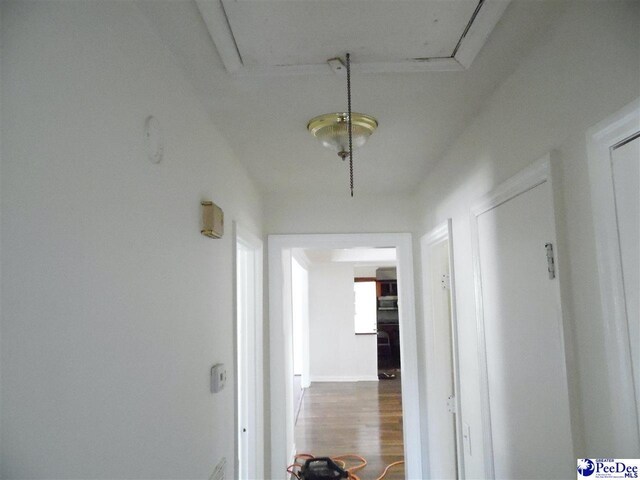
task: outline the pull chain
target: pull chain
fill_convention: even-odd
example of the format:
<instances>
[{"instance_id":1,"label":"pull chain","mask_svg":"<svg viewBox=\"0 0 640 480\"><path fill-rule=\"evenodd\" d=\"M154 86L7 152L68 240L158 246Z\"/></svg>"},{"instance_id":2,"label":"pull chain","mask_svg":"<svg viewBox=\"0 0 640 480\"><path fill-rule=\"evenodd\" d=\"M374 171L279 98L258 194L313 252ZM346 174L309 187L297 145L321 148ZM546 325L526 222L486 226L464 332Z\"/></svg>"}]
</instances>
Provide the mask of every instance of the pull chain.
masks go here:
<instances>
[{"instance_id":1,"label":"pull chain","mask_svg":"<svg viewBox=\"0 0 640 480\"><path fill-rule=\"evenodd\" d=\"M351 100L351 87L350 64L350 55L348 52L346 55L347 83L348 111L348 125L349 147L349 157L350 179L350 189L351 197L353 197L354 187L353 174L352 131L352 123Z\"/></svg>"}]
</instances>

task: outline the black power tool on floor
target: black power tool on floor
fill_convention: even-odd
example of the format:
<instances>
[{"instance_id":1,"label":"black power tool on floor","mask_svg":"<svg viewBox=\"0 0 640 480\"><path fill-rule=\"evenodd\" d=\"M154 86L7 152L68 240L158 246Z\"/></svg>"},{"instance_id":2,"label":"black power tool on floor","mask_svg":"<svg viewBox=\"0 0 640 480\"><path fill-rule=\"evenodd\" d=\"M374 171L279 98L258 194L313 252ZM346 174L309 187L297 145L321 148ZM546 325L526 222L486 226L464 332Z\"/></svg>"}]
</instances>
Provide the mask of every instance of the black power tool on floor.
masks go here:
<instances>
[{"instance_id":1,"label":"black power tool on floor","mask_svg":"<svg viewBox=\"0 0 640 480\"><path fill-rule=\"evenodd\" d=\"M345 478L349 478L348 472L343 469L334 462L331 458L325 457L320 457L306 460L304 465L299 472L299 476L300 480L333 480Z\"/></svg>"}]
</instances>

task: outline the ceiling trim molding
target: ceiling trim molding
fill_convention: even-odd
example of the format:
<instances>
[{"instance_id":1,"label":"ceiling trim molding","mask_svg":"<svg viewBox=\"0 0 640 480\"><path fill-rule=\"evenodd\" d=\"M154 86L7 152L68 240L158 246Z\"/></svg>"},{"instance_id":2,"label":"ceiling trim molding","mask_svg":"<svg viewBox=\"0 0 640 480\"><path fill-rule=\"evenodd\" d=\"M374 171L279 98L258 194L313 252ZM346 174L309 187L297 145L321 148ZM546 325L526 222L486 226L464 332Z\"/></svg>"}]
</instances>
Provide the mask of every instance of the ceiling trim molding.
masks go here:
<instances>
[{"instance_id":1,"label":"ceiling trim molding","mask_svg":"<svg viewBox=\"0 0 640 480\"><path fill-rule=\"evenodd\" d=\"M462 65L464 69L468 69L475 58L480 51L509 4L511 0L481 0L477 13L461 41L454 58Z\"/></svg>"},{"instance_id":2,"label":"ceiling trim molding","mask_svg":"<svg viewBox=\"0 0 640 480\"><path fill-rule=\"evenodd\" d=\"M460 71L468 69L506 9L511 0L479 0L475 16L471 19L471 23L465 31L452 57L410 58L395 62L352 63L352 71L362 73L409 73L439 71ZM245 66L238 48L221 0L195 0L199 10L225 67L229 73L242 76L262 76L328 74L334 73L328 64L256 66Z\"/></svg>"},{"instance_id":3,"label":"ceiling trim molding","mask_svg":"<svg viewBox=\"0 0 640 480\"><path fill-rule=\"evenodd\" d=\"M221 0L195 0L197 6L224 65L228 72L235 73L244 68L235 40L222 4Z\"/></svg>"}]
</instances>

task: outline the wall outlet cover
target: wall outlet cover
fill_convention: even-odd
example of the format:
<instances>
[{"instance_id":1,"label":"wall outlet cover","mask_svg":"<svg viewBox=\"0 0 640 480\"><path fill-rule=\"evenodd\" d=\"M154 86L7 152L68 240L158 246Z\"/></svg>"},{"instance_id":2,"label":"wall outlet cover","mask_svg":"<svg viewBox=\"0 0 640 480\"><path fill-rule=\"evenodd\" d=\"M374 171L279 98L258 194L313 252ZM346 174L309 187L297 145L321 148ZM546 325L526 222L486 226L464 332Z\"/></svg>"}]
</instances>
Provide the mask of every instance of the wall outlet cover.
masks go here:
<instances>
[{"instance_id":1,"label":"wall outlet cover","mask_svg":"<svg viewBox=\"0 0 640 480\"><path fill-rule=\"evenodd\" d=\"M224 388L226 381L227 376L226 369L224 364L215 364L211 369L211 392L216 393L220 392Z\"/></svg>"}]
</instances>

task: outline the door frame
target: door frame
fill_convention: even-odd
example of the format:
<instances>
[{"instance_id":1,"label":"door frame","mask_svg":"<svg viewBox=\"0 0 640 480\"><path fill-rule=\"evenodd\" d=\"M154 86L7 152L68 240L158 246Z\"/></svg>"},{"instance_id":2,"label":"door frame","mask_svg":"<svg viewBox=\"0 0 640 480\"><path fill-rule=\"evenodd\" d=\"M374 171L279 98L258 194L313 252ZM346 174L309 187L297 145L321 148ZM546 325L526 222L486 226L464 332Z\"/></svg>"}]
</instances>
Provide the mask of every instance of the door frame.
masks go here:
<instances>
[{"instance_id":1,"label":"door frame","mask_svg":"<svg viewBox=\"0 0 640 480\"><path fill-rule=\"evenodd\" d=\"M252 380L248 382L245 392L245 401L249 407L248 417L247 432L252 434L247 436L247 478L264 478L264 410L263 333L263 244L262 240L238 223L234 222L234 302L235 306L234 335L235 359L234 363L235 379L235 467L236 475L239 475L241 428L239 371L238 358L243 354ZM239 248L244 247L249 253L253 277L245 287L249 290L248 308L250 312L248 326L251 330L245 353L239 348L239 297L238 293L240 274L238 270Z\"/></svg>"},{"instance_id":2,"label":"door frame","mask_svg":"<svg viewBox=\"0 0 640 480\"><path fill-rule=\"evenodd\" d=\"M269 300L270 346L271 456L270 479L287 478L286 469L294 452L288 451L287 438L293 438L293 422L288 417L289 413L282 406L287 405L291 390L291 354L287 355L291 345L291 332L286 325L284 307L285 262L287 254L294 248L321 248L396 247L398 270L401 357L403 371L401 382L403 405L403 426L406 478L423 478L419 386L417 350L412 236L408 233L363 233L359 234L318 234L268 235Z\"/></svg>"},{"instance_id":3,"label":"door frame","mask_svg":"<svg viewBox=\"0 0 640 480\"><path fill-rule=\"evenodd\" d=\"M483 443L485 478L495 478L495 473L488 376L488 366L486 344L479 238L479 216L544 183L549 183L552 222L554 226L556 246L558 241L551 169L551 154L548 153L515 175L508 179L477 201L471 209L471 228L475 294L477 335L481 392ZM554 249L556 279L555 298L559 312L558 327L564 360L562 367L567 386L569 413L571 426L570 436L575 456L576 427L574 417L575 413L571 400L571 383L568 373L571 369L571 350L568 344L563 320L564 314L561 301L560 284L562 279L560 268L560 249Z\"/></svg>"},{"instance_id":4,"label":"door frame","mask_svg":"<svg viewBox=\"0 0 640 480\"><path fill-rule=\"evenodd\" d=\"M588 162L592 202L592 207L596 245L596 256L604 333L603 344L611 346L605 348L607 357L610 396L614 406L613 411L621 412L612 418L615 444L612 451L621 451L634 444L636 451L640 450L640 420L637 413L630 344L628 330L627 317L615 200L611 155L615 148L627 142L640 131L640 97L610 117L599 123L587 131Z\"/></svg>"},{"instance_id":5,"label":"door frame","mask_svg":"<svg viewBox=\"0 0 640 480\"><path fill-rule=\"evenodd\" d=\"M464 463L464 452L461 410L459 359L458 330L454 265L452 218L449 219L422 237L420 242L423 267L423 292L425 325L433 323L430 306L430 289L431 285L429 272L431 267L431 248L446 241L449 249L449 261L451 317L451 342L453 366L453 378L455 401L456 458L457 460L458 478L465 478ZM425 372L429 371L428 364ZM429 458L429 469L431 462ZM425 336L429 334L425 331ZM428 389L428 379L426 388Z\"/></svg>"}]
</instances>

